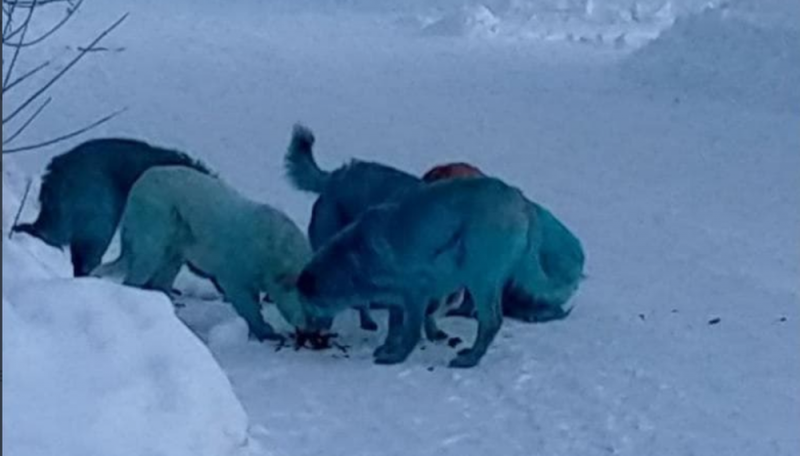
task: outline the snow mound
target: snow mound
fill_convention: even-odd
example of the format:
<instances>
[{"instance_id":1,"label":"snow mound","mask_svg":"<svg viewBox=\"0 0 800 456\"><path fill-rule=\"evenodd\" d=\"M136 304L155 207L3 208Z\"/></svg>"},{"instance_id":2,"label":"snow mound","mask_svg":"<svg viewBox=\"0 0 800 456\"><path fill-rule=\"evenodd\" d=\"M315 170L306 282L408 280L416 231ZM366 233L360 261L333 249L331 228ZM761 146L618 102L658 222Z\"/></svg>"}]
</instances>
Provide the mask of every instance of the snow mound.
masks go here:
<instances>
[{"instance_id":1,"label":"snow mound","mask_svg":"<svg viewBox=\"0 0 800 456\"><path fill-rule=\"evenodd\" d=\"M206 348L175 316L172 303L162 294L134 289L95 279L72 279L68 255L22 233L7 238L26 183L15 170L4 161L3 192L3 418L3 454L42 456L166 455L173 456L244 456L258 446L249 440L247 417L228 380ZM22 221L35 216L35 189L31 189Z\"/></svg>"},{"instance_id":2,"label":"snow mound","mask_svg":"<svg viewBox=\"0 0 800 456\"><path fill-rule=\"evenodd\" d=\"M708 95L714 98L796 112L800 112L800 30L785 26L773 20L760 20L771 17L768 13L751 14L745 8L732 7L710 8L700 13L681 18L655 40L632 54L623 65L623 72L630 78L646 87L683 93Z\"/></svg>"},{"instance_id":3,"label":"snow mound","mask_svg":"<svg viewBox=\"0 0 800 456\"><path fill-rule=\"evenodd\" d=\"M507 42L542 41L564 41L618 48L638 45L657 36L658 32L671 24L674 20L675 13L672 2L622 3L612 3L589 0L575 1L488 1L484 3L469 4L455 8L440 8L435 12L403 17L395 23L404 28L419 28L421 35L476 38Z\"/></svg>"},{"instance_id":4,"label":"snow mound","mask_svg":"<svg viewBox=\"0 0 800 456\"><path fill-rule=\"evenodd\" d=\"M465 6L438 19L429 24L426 24L422 29L422 34L428 36L461 36L484 37L491 37L497 34L500 21L490 9L482 5L476 5L474 6Z\"/></svg>"},{"instance_id":5,"label":"snow mound","mask_svg":"<svg viewBox=\"0 0 800 456\"><path fill-rule=\"evenodd\" d=\"M246 417L227 380L206 349L173 314L172 305L163 295L134 289L88 278L48 280L24 287L13 287L3 298L3 369L5 376L3 383L3 450L4 454L47 455L173 455L212 456L244 454L248 442Z\"/></svg>"}]
</instances>

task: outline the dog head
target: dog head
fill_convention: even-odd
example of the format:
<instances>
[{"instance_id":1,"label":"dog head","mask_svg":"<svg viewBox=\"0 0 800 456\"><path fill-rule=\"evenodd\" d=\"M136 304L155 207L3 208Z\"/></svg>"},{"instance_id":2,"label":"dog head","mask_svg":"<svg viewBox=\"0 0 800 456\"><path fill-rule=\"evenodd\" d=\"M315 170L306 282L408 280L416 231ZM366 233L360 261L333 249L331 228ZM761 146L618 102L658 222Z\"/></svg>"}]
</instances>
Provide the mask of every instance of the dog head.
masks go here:
<instances>
[{"instance_id":1,"label":"dog head","mask_svg":"<svg viewBox=\"0 0 800 456\"><path fill-rule=\"evenodd\" d=\"M382 238L376 225L382 222L380 210L371 209L357 221L340 232L319 249L303 270L297 281L297 287L300 294L309 304L311 311L317 317L329 317L346 308L363 305L382 296L387 290L386 286L381 285L390 274L385 274L392 265L393 257L391 250Z\"/></svg>"},{"instance_id":2,"label":"dog head","mask_svg":"<svg viewBox=\"0 0 800 456\"><path fill-rule=\"evenodd\" d=\"M479 177L486 176L478 168L470 164L462 162L454 162L435 166L423 175L423 181L429 183L446 179L466 177Z\"/></svg>"}]
</instances>

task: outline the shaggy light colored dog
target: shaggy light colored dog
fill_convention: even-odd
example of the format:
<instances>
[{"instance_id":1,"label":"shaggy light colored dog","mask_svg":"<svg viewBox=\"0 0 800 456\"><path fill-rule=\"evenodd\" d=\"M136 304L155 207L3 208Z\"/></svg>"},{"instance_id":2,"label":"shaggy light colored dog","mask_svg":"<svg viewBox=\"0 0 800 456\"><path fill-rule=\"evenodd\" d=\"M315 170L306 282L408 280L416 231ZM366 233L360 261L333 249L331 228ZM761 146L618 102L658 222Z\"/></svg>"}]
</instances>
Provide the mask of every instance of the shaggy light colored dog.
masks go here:
<instances>
[{"instance_id":1,"label":"shaggy light colored dog","mask_svg":"<svg viewBox=\"0 0 800 456\"><path fill-rule=\"evenodd\" d=\"M543 313L570 313L564 306L577 288L583 265L583 254L579 243L544 209L526 199L520 191L492 177L442 181L426 186L396 201L372 208L318 250L299 278L297 286L310 305L309 311L320 317L330 316L347 307L359 306L364 302L381 302L389 306L389 332L385 341L375 352L375 362L385 364L403 362L418 343L422 323L431 301L465 288L474 299L479 332L473 346L460 352L449 364L453 367L471 367L479 363L500 328L502 320L502 301L506 299L535 303Z\"/></svg>"},{"instance_id":2,"label":"shaggy light colored dog","mask_svg":"<svg viewBox=\"0 0 800 456\"><path fill-rule=\"evenodd\" d=\"M296 279L303 266L309 261L312 252L304 234L285 214L265 204L260 204L245 198L216 178L182 167L159 167L146 172L132 187L121 222L121 254L114 262L103 265L92 273L97 276L122 275L127 285L169 292L181 267L187 263L204 276L211 278L247 323L251 334L260 340L281 338L261 315L260 293L266 293L276 304L282 316L293 326L305 331L307 321L303 306L296 289Z\"/></svg>"}]
</instances>

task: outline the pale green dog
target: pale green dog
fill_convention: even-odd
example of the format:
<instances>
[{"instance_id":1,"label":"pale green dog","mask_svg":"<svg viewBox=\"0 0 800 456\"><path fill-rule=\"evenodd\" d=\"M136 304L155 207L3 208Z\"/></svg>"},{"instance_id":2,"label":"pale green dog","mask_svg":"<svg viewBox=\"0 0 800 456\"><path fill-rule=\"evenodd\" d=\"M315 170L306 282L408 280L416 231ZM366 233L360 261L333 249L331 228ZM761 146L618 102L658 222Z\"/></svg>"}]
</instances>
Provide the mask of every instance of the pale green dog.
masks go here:
<instances>
[{"instance_id":1,"label":"pale green dog","mask_svg":"<svg viewBox=\"0 0 800 456\"><path fill-rule=\"evenodd\" d=\"M170 166L150 169L136 182L128 198L121 224L121 254L114 262L102 265L92 273L96 276L123 275L123 284L168 292L184 263L213 280L238 313L247 321L251 334L260 340L281 338L265 320L261 315L260 293L265 293L275 302L282 316L292 325L303 331L307 326L306 314L296 289L296 278L313 253L304 234L285 214L265 204L256 203L244 197L218 179L187 168Z\"/></svg>"}]
</instances>

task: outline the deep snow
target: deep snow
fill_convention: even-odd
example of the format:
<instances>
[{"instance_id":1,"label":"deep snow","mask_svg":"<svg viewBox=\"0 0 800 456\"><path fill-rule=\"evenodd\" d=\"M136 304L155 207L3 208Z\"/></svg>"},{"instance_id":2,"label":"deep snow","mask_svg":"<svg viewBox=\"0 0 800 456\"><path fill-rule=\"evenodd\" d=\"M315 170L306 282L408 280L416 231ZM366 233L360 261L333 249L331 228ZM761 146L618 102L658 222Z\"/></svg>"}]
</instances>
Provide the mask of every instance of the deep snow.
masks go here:
<instances>
[{"instance_id":1,"label":"deep snow","mask_svg":"<svg viewBox=\"0 0 800 456\"><path fill-rule=\"evenodd\" d=\"M162 294L147 292L94 279L71 279L67 255L23 235L8 240L8 227L18 206L19 174L4 164L3 198L3 454L31 456L69 455L100 456L183 455L244 456L260 449L248 436L248 419L229 382L200 340L175 318L172 304Z\"/></svg>"},{"instance_id":2,"label":"deep snow","mask_svg":"<svg viewBox=\"0 0 800 456\"><path fill-rule=\"evenodd\" d=\"M401 366L374 366L369 355L382 336L359 331L351 313L337 325L349 353L295 351L247 341L241 321L202 284L185 277L181 284L191 290L178 314L204 339L227 374L251 421L251 439L277 455L484 455L793 455L800 451L800 351L797 228L799 224L800 116L778 103L720 97L684 87L645 86L626 69L640 61L638 77L663 68L611 47L531 40L513 45L481 36L441 37L408 34L390 13L277 12L250 0L202 2L143 2L109 42L126 50L100 55L81 65L54 93L59 106L74 108L67 117L53 111L37 134L44 136L125 105L131 110L93 135L131 135L197 154L243 192L286 210L302 227L308 222L311 198L291 189L282 176L281 160L293 121L304 120L316 131L318 160L330 168L354 156L383 161L418 173L442 161L466 160L521 187L529 197L549 207L581 237L587 250L587 280L576 299L576 309L566 321L531 326L508 320L479 368L460 372L444 368L454 349L426 344ZM120 1L90 6L67 38L85 37L129 7ZM35 174L59 148L5 159ZM474 325L451 318L444 328L470 341ZM681 51L680 42L664 36L671 56ZM783 70L796 72L798 62L788 60Z\"/></svg>"}]
</instances>

